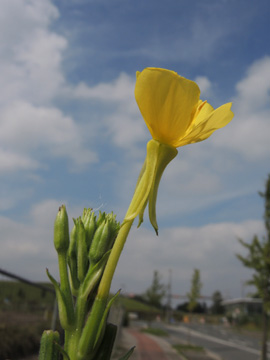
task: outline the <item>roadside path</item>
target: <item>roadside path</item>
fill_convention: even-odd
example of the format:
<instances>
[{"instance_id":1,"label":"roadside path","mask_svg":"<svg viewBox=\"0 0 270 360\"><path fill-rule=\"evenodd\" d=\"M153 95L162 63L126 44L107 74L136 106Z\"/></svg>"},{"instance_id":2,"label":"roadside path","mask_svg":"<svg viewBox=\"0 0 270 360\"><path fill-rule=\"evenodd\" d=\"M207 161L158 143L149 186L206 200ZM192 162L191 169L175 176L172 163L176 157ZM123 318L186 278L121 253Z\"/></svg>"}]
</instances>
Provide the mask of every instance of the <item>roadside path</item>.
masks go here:
<instances>
[{"instance_id":1,"label":"roadside path","mask_svg":"<svg viewBox=\"0 0 270 360\"><path fill-rule=\"evenodd\" d=\"M191 342L197 345L202 346L217 354L224 360L260 360L260 349L251 343L248 342L252 339L247 338L245 342L245 337L236 336L232 336L234 332L226 331L217 331L222 329L217 328L215 333L210 332L212 326L206 325L201 329L199 325L197 330L195 330L196 326L194 323L193 325L189 327L181 325L173 326L166 326L167 331L168 330L172 337L177 336L184 338L189 337ZM270 357L267 358L270 360Z\"/></svg>"},{"instance_id":2,"label":"roadside path","mask_svg":"<svg viewBox=\"0 0 270 360\"><path fill-rule=\"evenodd\" d=\"M122 328L120 335L119 341L118 345L122 352L121 357L123 354L123 350L128 351L131 347L136 346L134 351L129 360L219 360L219 358L211 355L207 352L203 353L193 352L188 351L184 356L180 355L172 346L172 342L176 344L180 342L179 339L165 338L159 336L155 336L141 332L140 328L134 327L129 328ZM114 355L113 360L117 360L120 358L119 353Z\"/></svg>"},{"instance_id":3,"label":"roadside path","mask_svg":"<svg viewBox=\"0 0 270 360\"><path fill-rule=\"evenodd\" d=\"M166 355L161 346L154 340L150 337L143 333L137 331L137 330L133 329L129 329L128 331L136 340L136 349L139 354L139 359L142 360L170 360Z\"/></svg>"}]
</instances>

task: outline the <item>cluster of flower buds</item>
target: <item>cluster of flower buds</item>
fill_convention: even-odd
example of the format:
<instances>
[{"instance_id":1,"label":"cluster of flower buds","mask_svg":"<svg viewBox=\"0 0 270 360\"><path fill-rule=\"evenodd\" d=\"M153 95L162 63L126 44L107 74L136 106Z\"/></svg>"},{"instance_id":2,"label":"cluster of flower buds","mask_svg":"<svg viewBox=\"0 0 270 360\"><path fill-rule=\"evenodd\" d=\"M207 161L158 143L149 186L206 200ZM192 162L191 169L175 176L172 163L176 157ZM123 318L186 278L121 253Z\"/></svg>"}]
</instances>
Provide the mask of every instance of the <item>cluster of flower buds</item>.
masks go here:
<instances>
[{"instance_id":1,"label":"cluster of flower buds","mask_svg":"<svg viewBox=\"0 0 270 360\"><path fill-rule=\"evenodd\" d=\"M66 357L71 360L98 359L100 353L104 351L103 347L108 348L108 344L113 343L116 332L116 327L107 323L107 318L109 310L114 300L118 295L117 293L111 300L107 299L102 300L101 305L104 310L101 319L95 320L95 309L90 306L98 307L99 301L94 301L96 295L96 291L101 278L112 248L120 228L120 224L116 220L116 216L112 213L99 212L98 217L92 209L84 209L82 216L76 219L73 219L74 225L69 235L69 222L65 206L62 204L56 217L54 229L54 245L58 255L60 284L55 280L47 270L47 274L55 289L58 302L60 324L65 331L65 347L64 352ZM55 335L44 333L44 341L54 341ZM107 360L110 355L107 350ZM51 348L55 351L55 347Z\"/></svg>"},{"instance_id":2,"label":"cluster of flower buds","mask_svg":"<svg viewBox=\"0 0 270 360\"><path fill-rule=\"evenodd\" d=\"M74 225L70 235L70 243L68 249L68 263L70 271L72 289L73 295L77 296L79 288L85 281L88 273L91 274L94 269L99 269L104 268L110 252L120 228L120 224L116 220L116 216L112 213L108 214L100 212L99 213L98 219L92 209L84 209L82 217L77 219L73 219Z\"/></svg>"}]
</instances>

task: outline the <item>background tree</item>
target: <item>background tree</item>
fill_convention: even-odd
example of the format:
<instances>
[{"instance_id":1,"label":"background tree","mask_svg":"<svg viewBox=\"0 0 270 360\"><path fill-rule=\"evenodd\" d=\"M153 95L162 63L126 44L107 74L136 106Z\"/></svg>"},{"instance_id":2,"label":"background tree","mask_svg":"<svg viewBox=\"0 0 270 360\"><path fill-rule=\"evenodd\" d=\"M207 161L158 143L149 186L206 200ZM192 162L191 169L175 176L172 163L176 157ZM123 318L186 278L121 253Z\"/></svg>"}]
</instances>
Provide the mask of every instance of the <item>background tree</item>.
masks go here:
<instances>
[{"instance_id":1,"label":"background tree","mask_svg":"<svg viewBox=\"0 0 270 360\"><path fill-rule=\"evenodd\" d=\"M263 325L262 348L262 353L261 360L267 360L267 339L268 317L267 313L270 309L270 176L269 174L266 183L266 188L264 193L259 193L264 199L265 208L264 213L264 219L266 230L266 235L261 240L255 235L251 243L244 242L242 239L239 239L240 242L248 251L247 257L237 254L238 259L246 266L254 270L254 273L252 279L246 283L256 286L257 293L262 300L263 306Z\"/></svg>"},{"instance_id":2,"label":"background tree","mask_svg":"<svg viewBox=\"0 0 270 360\"><path fill-rule=\"evenodd\" d=\"M200 314L206 314L208 309L207 310L207 305L204 301L201 305L201 303L197 303L196 307L193 309L193 313ZM178 305L177 305L176 309L179 311L183 312L187 312L189 311L188 307L189 303L187 302L185 302Z\"/></svg>"},{"instance_id":3,"label":"background tree","mask_svg":"<svg viewBox=\"0 0 270 360\"><path fill-rule=\"evenodd\" d=\"M144 296L144 297L150 305L160 308L162 300L166 294L165 287L161 282L161 278L158 272L159 271L154 271L152 284L151 285L147 290Z\"/></svg>"},{"instance_id":4,"label":"background tree","mask_svg":"<svg viewBox=\"0 0 270 360\"><path fill-rule=\"evenodd\" d=\"M200 272L198 269L194 269L194 272L191 281L191 288L189 293L187 293L188 301L189 299L188 306L188 310L191 312L193 312L196 307L198 303L198 299L200 298L200 292L202 285L201 281L200 280Z\"/></svg>"},{"instance_id":5,"label":"background tree","mask_svg":"<svg viewBox=\"0 0 270 360\"><path fill-rule=\"evenodd\" d=\"M223 299L221 294L220 291L215 291L212 296L212 301L211 312L214 314L223 314L224 312L224 308L222 304Z\"/></svg>"}]
</instances>

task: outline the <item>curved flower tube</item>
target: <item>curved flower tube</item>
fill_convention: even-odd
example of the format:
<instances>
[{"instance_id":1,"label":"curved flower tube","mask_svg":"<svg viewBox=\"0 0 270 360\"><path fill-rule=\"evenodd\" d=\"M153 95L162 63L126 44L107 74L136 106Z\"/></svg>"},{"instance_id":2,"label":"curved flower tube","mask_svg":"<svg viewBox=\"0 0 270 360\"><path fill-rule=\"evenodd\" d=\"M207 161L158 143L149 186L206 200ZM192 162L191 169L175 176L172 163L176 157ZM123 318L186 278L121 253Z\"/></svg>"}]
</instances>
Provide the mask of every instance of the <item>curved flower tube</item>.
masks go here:
<instances>
[{"instance_id":1,"label":"curved flower tube","mask_svg":"<svg viewBox=\"0 0 270 360\"><path fill-rule=\"evenodd\" d=\"M164 170L171 160L176 156L178 152L175 148L152 139L147 143L147 154L146 159L141 171L137 184L134 195L127 212L124 221L129 221L135 219L139 214L139 221L138 228L143 221L143 216L146 205L149 204L149 219L157 234L158 234L158 227L156 219L156 201L159 183Z\"/></svg>"},{"instance_id":2,"label":"curved flower tube","mask_svg":"<svg viewBox=\"0 0 270 360\"><path fill-rule=\"evenodd\" d=\"M135 87L135 97L139 108L153 139L148 143L146 159L137 183L133 199L125 217L125 221L132 220L139 214L139 226L143 220L144 209L148 203L150 221L157 234L158 230L155 210L158 187L162 174L167 165L177 154L176 148L182 146L207 139L214 131L227 125L233 117L233 113L230 109L232 104L230 103L223 105L215 110L212 106L205 101L200 100L200 90L197 84L192 81L180 76L175 72L164 69L156 68L146 68L141 73L137 71L137 79Z\"/></svg>"}]
</instances>

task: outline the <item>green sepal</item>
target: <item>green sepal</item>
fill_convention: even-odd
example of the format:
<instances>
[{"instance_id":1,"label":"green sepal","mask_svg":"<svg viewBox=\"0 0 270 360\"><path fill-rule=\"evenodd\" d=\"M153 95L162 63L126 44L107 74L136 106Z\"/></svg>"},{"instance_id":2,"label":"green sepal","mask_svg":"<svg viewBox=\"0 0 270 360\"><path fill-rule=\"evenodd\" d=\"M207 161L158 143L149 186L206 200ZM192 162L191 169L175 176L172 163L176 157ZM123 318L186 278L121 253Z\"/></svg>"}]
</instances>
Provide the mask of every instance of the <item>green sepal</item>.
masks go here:
<instances>
[{"instance_id":1,"label":"green sepal","mask_svg":"<svg viewBox=\"0 0 270 360\"><path fill-rule=\"evenodd\" d=\"M178 153L177 149L168 145L159 142L159 141L152 139L147 143L147 153L145 161L139 176L132 201L125 217L124 222L132 220L139 215L138 228L143 221L143 217L146 206L149 205L149 219L157 234L158 234L158 227L156 219L156 202L159 183L163 173L166 167L169 163Z\"/></svg>"},{"instance_id":2,"label":"green sepal","mask_svg":"<svg viewBox=\"0 0 270 360\"><path fill-rule=\"evenodd\" d=\"M73 307L71 307L67 305L68 303L63 292L61 291L60 286L57 282L49 272L47 268L46 271L48 277L52 283L54 287L56 293L58 305L59 315L60 322L63 329L68 330L72 330L74 326L75 316Z\"/></svg>"},{"instance_id":3,"label":"green sepal","mask_svg":"<svg viewBox=\"0 0 270 360\"><path fill-rule=\"evenodd\" d=\"M159 184L163 173L168 164L173 160L178 153L177 149L165 144L159 143L158 150L157 148L158 154L158 158L156 166L155 175L153 183L149 194L148 203L149 219L152 225L155 230L158 236L158 227L156 219L156 202Z\"/></svg>"},{"instance_id":4,"label":"green sepal","mask_svg":"<svg viewBox=\"0 0 270 360\"><path fill-rule=\"evenodd\" d=\"M152 140L147 143L147 155L143 167L139 176L132 200L125 216L124 222L122 224L128 221L134 220L145 206L147 202L149 194L152 184L154 180L158 153L156 152L157 145L155 141Z\"/></svg>"},{"instance_id":5,"label":"green sepal","mask_svg":"<svg viewBox=\"0 0 270 360\"><path fill-rule=\"evenodd\" d=\"M111 251L108 251L97 264L90 268L89 269L87 274L82 285L81 284L80 294L80 298L84 298L88 297L93 290L97 284L99 280L102 275L104 269L108 259Z\"/></svg>"},{"instance_id":6,"label":"green sepal","mask_svg":"<svg viewBox=\"0 0 270 360\"><path fill-rule=\"evenodd\" d=\"M139 219L137 227L138 229L140 226L143 222L143 220L144 212L148 202L148 199L147 199L144 204L144 205L141 210L139 214Z\"/></svg>"},{"instance_id":7,"label":"green sepal","mask_svg":"<svg viewBox=\"0 0 270 360\"><path fill-rule=\"evenodd\" d=\"M124 356L119 359L120 360L128 360L132 354L135 348L135 346L131 348Z\"/></svg>"},{"instance_id":8,"label":"green sepal","mask_svg":"<svg viewBox=\"0 0 270 360\"><path fill-rule=\"evenodd\" d=\"M45 330L42 335L41 340L39 354L39 360L58 360L59 358L59 351L57 345L59 345L60 337L58 332L57 331L49 330Z\"/></svg>"}]
</instances>

